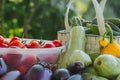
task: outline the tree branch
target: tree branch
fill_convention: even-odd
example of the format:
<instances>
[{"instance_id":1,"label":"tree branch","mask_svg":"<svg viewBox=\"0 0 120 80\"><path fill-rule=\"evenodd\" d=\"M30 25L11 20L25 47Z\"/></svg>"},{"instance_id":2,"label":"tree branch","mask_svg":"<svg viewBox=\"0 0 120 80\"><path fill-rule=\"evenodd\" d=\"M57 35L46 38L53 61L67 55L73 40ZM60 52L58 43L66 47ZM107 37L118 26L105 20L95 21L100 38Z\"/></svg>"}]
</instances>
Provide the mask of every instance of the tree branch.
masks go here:
<instances>
[{"instance_id":1,"label":"tree branch","mask_svg":"<svg viewBox=\"0 0 120 80\"><path fill-rule=\"evenodd\" d=\"M24 28L24 37L27 37L29 28L30 28L30 23L36 11L39 7L40 3L40 0L37 1L39 2L35 5L33 10L28 18L26 17L25 17L23 26Z\"/></svg>"},{"instance_id":2,"label":"tree branch","mask_svg":"<svg viewBox=\"0 0 120 80\"><path fill-rule=\"evenodd\" d=\"M39 7L40 3L40 0L38 0L38 2L34 7L34 9L30 15L30 17L28 19L28 23L30 23L35 13Z\"/></svg>"}]
</instances>

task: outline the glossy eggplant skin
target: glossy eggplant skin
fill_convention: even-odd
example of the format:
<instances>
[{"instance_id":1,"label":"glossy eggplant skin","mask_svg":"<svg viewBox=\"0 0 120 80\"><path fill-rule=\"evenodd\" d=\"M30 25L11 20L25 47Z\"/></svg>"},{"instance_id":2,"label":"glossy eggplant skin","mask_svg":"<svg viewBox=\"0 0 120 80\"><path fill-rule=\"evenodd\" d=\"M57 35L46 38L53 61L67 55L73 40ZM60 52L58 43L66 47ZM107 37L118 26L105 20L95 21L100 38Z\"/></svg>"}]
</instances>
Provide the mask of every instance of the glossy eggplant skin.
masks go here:
<instances>
[{"instance_id":1,"label":"glossy eggplant skin","mask_svg":"<svg viewBox=\"0 0 120 80\"><path fill-rule=\"evenodd\" d=\"M2 57L0 57L0 76L3 76L6 72L7 74L7 66Z\"/></svg>"},{"instance_id":2,"label":"glossy eggplant skin","mask_svg":"<svg viewBox=\"0 0 120 80\"><path fill-rule=\"evenodd\" d=\"M69 78L66 80L83 80L82 76L79 74L75 74L73 75Z\"/></svg>"},{"instance_id":3,"label":"glossy eggplant skin","mask_svg":"<svg viewBox=\"0 0 120 80\"><path fill-rule=\"evenodd\" d=\"M51 79L52 77L52 71L50 69L46 68L45 69L44 74L42 80L53 80Z\"/></svg>"},{"instance_id":4,"label":"glossy eggplant skin","mask_svg":"<svg viewBox=\"0 0 120 80\"><path fill-rule=\"evenodd\" d=\"M67 69L63 68L59 68L61 69L57 69L54 73L52 77L52 80L66 80L70 77L70 73Z\"/></svg>"},{"instance_id":5,"label":"glossy eggplant skin","mask_svg":"<svg viewBox=\"0 0 120 80\"><path fill-rule=\"evenodd\" d=\"M70 66L69 64L67 68L71 74L72 75L77 74L79 74L77 73L82 74L85 68L85 67L84 63L80 62L74 62L70 64Z\"/></svg>"},{"instance_id":6,"label":"glossy eggplant skin","mask_svg":"<svg viewBox=\"0 0 120 80\"><path fill-rule=\"evenodd\" d=\"M16 70L12 70L14 71L10 71L0 78L0 80L18 80L18 78L19 78L21 74L20 71Z\"/></svg>"},{"instance_id":7,"label":"glossy eggplant skin","mask_svg":"<svg viewBox=\"0 0 120 80\"><path fill-rule=\"evenodd\" d=\"M25 80L42 80L45 70L43 66L39 64L36 64L32 66L28 71L25 77Z\"/></svg>"}]
</instances>

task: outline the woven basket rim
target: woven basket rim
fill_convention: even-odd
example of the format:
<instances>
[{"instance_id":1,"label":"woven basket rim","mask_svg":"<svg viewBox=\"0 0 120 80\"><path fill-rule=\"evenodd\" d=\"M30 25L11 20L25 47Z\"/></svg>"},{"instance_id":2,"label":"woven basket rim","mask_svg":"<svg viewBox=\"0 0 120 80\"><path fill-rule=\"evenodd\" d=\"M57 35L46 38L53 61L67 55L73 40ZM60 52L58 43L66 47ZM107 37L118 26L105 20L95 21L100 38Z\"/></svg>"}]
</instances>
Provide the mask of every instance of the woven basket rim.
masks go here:
<instances>
[{"instance_id":1,"label":"woven basket rim","mask_svg":"<svg viewBox=\"0 0 120 80\"><path fill-rule=\"evenodd\" d=\"M100 35L90 34L86 34L87 37L103 37ZM120 38L120 36L115 36L113 37ZM108 37L110 36L105 36Z\"/></svg>"}]
</instances>

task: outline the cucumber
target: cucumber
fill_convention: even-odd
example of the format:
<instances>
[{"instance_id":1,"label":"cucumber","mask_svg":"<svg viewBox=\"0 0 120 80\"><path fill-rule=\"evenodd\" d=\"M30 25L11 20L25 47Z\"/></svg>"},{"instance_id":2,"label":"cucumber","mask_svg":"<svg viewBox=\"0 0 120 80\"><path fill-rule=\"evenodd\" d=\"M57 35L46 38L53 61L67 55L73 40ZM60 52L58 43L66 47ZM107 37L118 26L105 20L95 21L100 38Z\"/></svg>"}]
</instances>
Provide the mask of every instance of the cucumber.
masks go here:
<instances>
[{"instance_id":1,"label":"cucumber","mask_svg":"<svg viewBox=\"0 0 120 80\"><path fill-rule=\"evenodd\" d=\"M99 35L99 33L98 26L96 25L92 25L91 24L90 29L92 32L92 34Z\"/></svg>"},{"instance_id":2,"label":"cucumber","mask_svg":"<svg viewBox=\"0 0 120 80\"><path fill-rule=\"evenodd\" d=\"M109 24L112 29L113 30L119 32L120 32L120 28L115 24L109 21L104 21Z\"/></svg>"},{"instance_id":3,"label":"cucumber","mask_svg":"<svg viewBox=\"0 0 120 80\"><path fill-rule=\"evenodd\" d=\"M116 25L117 27L118 25L120 29L120 19L118 18L106 18L105 21L109 21Z\"/></svg>"},{"instance_id":4,"label":"cucumber","mask_svg":"<svg viewBox=\"0 0 120 80\"><path fill-rule=\"evenodd\" d=\"M120 26L120 25L119 21L120 21L119 19L109 18L110 19L105 19L105 23L108 23L112 29L113 31L113 35L116 36L120 36L120 27L119 27L117 26L119 23L119 26ZM87 26L88 27L90 28L86 29L86 34L90 34L99 35L99 32L97 24L97 19L96 18L92 21L91 25Z\"/></svg>"}]
</instances>

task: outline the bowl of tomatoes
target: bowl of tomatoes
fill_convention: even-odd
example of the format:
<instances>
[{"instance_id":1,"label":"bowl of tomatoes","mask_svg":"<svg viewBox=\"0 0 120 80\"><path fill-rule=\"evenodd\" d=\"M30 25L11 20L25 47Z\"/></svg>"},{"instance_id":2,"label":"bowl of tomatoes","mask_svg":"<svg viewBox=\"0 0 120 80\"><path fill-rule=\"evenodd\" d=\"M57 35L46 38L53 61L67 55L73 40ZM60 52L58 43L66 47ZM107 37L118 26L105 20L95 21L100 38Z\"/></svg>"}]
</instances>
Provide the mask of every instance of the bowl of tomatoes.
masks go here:
<instances>
[{"instance_id":1,"label":"bowl of tomatoes","mask_svg":"<svg viewBox=\"0 0 120 80\"><path fill-rule=\"evenodd\" d=\"M54 41L49 40L45 40L33 39L28 39L16 37L10 38L9 39L5 38L2 36L0 36L0 54L3 59L7 65L10 72L12 70L18 70L20 71L24 74L26 70L34 64L37 63L38 59L42 62L53 64L55 64L60 53L66 52L65 51L65 46L60 42L62 41L56 40L52 40Z\"/></svg>"}]
</instances>

